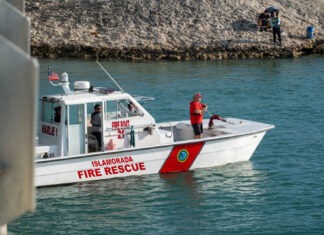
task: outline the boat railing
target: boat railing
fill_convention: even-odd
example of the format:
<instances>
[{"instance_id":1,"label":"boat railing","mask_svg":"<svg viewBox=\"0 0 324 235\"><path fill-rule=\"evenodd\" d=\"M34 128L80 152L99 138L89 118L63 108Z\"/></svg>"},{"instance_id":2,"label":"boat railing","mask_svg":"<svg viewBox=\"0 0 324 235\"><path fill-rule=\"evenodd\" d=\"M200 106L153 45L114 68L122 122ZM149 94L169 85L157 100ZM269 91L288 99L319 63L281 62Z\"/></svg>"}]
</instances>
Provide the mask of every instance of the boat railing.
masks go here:
<instances>
[{"instance_id":1,"label":"boat railing","mask_svg":"<svg viewBox=\"0 0 324 235\"><path fill-rule=\"evenodd\" d=\"M170 122L162 122L164 123L159 123L158 125L158 129L161 130L168 131L168 133L166 133L167 137L171 138L174 134L173 129L174 129L174 125Z\"/></svg>"},{"instance_id":2,"label":"boat railing","mask_svg":"<svg viewBox=\"0 0 324 235\"><path fill-rule=\"evenodd\" d=\"M158 125L158 129L171 130L169 131L173 132L173 127L174 127L172 123L170 122L162 122L164 123L159 123Z\"/></svg>"}]
</instances>

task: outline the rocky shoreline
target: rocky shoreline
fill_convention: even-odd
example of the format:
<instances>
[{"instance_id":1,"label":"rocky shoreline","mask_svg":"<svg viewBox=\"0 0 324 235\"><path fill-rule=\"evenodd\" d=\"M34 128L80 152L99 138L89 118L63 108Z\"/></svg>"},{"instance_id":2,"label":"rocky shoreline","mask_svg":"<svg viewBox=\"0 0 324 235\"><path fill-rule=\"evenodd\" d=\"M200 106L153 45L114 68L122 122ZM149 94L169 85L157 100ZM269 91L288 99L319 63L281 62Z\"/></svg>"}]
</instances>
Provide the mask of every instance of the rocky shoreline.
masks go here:
<instances>
[{"instance_id":1,"label":"rocky shoreline","mask_svg":"<svg viewBox=\"0 0 324 235\"><path fill-rule=\"evenodd\" d=\"M235 59L266 58L296 57L308 54L324 54L324 36L323 31L324 13L324 4L319 0L301 2L297 0L270 0L266 1L248 0L233 1L229 0L186 0L182 1L136 0L115 1L111 0L54 1L26 0L26 14L31 18L32 26L32 55L45 58L78 58L116 60L210 60ZM258 14L270 5L279 7L283 33L282 37L283 43L282 47L272 44L272 32L261 32L257 30L256 19ZM306 28L309 24L315 27L315 38L306 40Z\"/></svg>"}]
</instances>

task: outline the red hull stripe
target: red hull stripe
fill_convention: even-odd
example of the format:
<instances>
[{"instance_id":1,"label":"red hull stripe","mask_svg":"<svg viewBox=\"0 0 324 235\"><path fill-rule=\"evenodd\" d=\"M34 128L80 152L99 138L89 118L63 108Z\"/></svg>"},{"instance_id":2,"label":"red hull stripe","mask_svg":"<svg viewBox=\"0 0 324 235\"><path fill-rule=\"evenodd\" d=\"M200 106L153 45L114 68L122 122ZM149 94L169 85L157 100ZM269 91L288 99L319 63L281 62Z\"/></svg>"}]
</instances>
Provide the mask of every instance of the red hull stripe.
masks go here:
<instances>
[{"instance_id":1,"label":"red hull stripe","mask_svg":"<svg viewBox=\"0 0 324 235\"><path fill-rule=\"evenodd\" d=\"M198 143L193 143L174 146L167 159L166 160L159 173L177 172L182 171L188 171L194 161L200 152L205 142L196 142Z\"/></svg>"}]
</instances>

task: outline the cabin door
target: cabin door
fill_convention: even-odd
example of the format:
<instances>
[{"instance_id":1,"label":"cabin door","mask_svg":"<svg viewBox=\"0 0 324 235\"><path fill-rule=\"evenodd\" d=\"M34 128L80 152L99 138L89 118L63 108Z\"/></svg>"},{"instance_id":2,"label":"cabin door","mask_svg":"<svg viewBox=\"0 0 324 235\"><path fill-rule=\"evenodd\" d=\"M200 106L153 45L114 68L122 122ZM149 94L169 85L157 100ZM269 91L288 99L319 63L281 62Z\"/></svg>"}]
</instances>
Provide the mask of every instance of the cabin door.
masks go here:
<instances>
[{"instance_id":1,"label":"cabin door","mask_svg":"<svg viewBox=\"0 0 324 235\"><path fill-rule=\"evenodd\" d=\"M69 155L85 154L86 145L85 137L86 136L85 131L86 122L85 113L85 106L82 104L78 105L69 105L68 108L68 149Z\"/></svg>"}]
</instances>

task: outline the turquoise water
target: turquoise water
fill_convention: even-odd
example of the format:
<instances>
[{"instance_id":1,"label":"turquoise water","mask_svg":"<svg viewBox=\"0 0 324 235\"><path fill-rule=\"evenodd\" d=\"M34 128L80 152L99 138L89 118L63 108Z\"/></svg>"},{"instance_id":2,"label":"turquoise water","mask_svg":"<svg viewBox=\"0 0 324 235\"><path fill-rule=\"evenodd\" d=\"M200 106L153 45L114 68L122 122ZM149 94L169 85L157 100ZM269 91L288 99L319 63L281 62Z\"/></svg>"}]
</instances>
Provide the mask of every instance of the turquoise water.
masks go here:
<instances>
[{"instance_id":1,"label":"turquoise water","mask_svg":"<svg viewBox=\"0 0 324 235\"><path fill-rule=\"evenodd\" d=\"M225 117L231 116L275 124L276 128L267 133L250 161L246 162L176 174L154 175L107 180L68 186L36 189L37 212L25 214L7 227L12 234L257 234L324 234L324 72L324 57L304 57L296 59L258 60L243 60L212 62L149 62L139 63L117 62L102 62L104 66L125 90L133 94L152 96L157 100L146 102L145 107L159 121L188 119L188 104L194 92L198 91L203 94L203 102L207 103L210 111ZM78 80L89 80L97 86L109 83L104 74L93 61L58 60L40 60L41 72L40 95L56 93L56 89L47 84L47 68L49 64L57 73L68 72L71 82Z\"/></svg>"}]
</instances>

